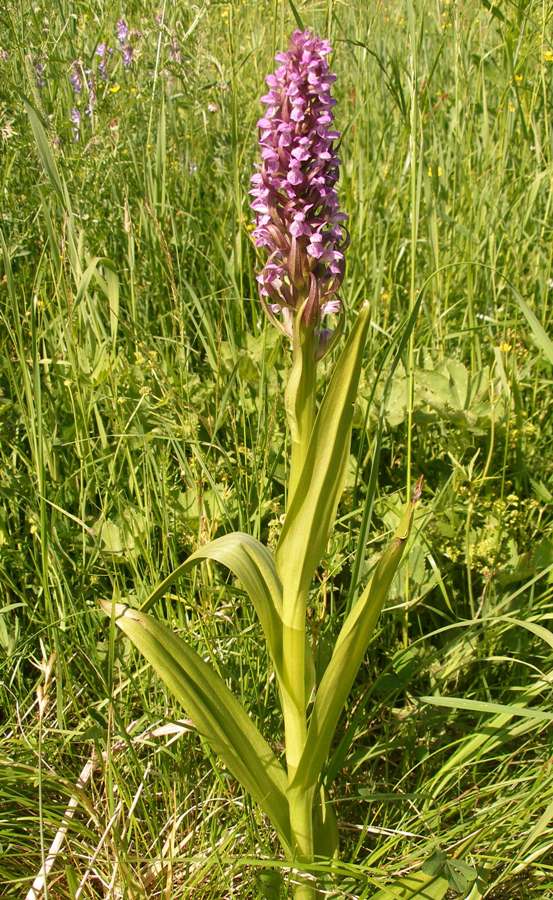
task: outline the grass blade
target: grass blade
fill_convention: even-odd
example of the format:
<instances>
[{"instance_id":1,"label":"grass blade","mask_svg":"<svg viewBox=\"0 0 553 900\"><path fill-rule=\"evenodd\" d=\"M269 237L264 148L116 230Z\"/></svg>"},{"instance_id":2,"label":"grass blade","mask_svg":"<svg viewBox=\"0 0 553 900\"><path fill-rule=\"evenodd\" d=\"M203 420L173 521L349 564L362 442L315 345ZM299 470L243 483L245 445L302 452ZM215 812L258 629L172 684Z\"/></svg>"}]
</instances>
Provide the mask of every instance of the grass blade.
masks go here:
<instances>
[{"instance_id":1,"label":"grass blade","mask_svg":"<svg viewBox=\"0 0 553 900\"><path fill-rule=\"evenodd\" d=\"M538 721L547 722L553 722L553 712L543 710L518 704L501 704L487 701L469 700L461 698L434 696L426 696L418 698L422 702L431 705L459 710L465 710L478 713L487 713L500 714L510 717L518 717L534 719Z\"/></svg>"}]
</instances>

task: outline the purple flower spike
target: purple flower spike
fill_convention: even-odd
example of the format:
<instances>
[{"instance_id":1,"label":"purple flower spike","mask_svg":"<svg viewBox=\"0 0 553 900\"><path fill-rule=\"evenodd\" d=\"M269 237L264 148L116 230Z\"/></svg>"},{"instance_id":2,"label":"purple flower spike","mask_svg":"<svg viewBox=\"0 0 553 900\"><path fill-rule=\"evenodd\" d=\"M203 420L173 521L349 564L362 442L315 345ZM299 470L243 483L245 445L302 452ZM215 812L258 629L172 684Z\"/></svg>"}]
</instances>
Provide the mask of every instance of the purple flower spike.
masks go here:
<instances>
[{"instance_id":1,"label":"purple flower spike","mask_svg":"<svg viewBox=\"0 0 553 900\"><path fill-rule=\"evenodd\" d=\"M96 92L96 85L93 73L90 69L86 69L85 74L88 91L88 104L86 109L86 113L89 117L92 116L97 97Z\"/></svg>"},{"instance_id":2,"label":"purple flower spike","mask_svg":"<svg viewBox=\"0 0 553 900\"><path fill-rule=\"evenodd\" d=\"M80 133L81 116L80 112L78 108L74 107L71 111L70 119L72 123L73 129L72 127L73 139L75 141L79 141Z\"/></svg>"},{"instance_id":3,"label":"purple flower spike","mask_svg":"<svg viewBox=\"0 0 553 900\"><path fill-rule=\"evenodd\" d=\"M123 65L128 68L132 65L133 61L133 49L131 45L127 43L122 49Z\"/></svg>"},{"instance_id":4,"label":"purple flower spike","mask_svg":"<svg viewBox=\"0 0 553 900\"><path fill-rule=\"evenodd\" d=\"M113 51L104 43L100 43L96 49L96 54L99 58L98 70L102 79L104 80L108 80L107 62L109 56Z\"/></svg>"},{"instance_id":5,"label":"purple flower spike","mask_svg":"<svg viewBox=\"0 0 553 900\"><path fill-rule=\"evenodd\" d=\"M45 72L45 64L42 62L35 62L35 78L36 84L39 89L43 89L46 85Z\"/></svg>"},{"instance_id":6,"label":"purple flower spike","mask_svg":"<svg viewBox=\"0 0 553 900\"><path fill-rule=\"evenodd\" d=\"M333 145L341 134L332 129L334 100L330 93L335 76L330 72L326 58L331 51L331 45L310 31L293 32L288 50L275 56L280 65L266 80L269 90L261 99L268 109L258 122L261 162L251 180L252 209L255 213L254 241L258 247L267 249L269 255L263 270L257 277L261 297L267 313L291 337L293 312L304 305L302 320L305 324L318 327L324 315L340 313L341 304L337 294L344 277L344 253L349 237L344 226L347 216L340 211L336 189L340 163ZM281 322L274 319L281 312Z\"/></svg>"},{"instance_id":7,"label":"purple flower spike","mask_svg":"<svg viewBox=\"0 0 553 900\"><path fill-rule=\"evenodd\" d=\"M169 57L172 62L179 63L181 62L181 51L179 43L176 37L172 36L169 48Z\"/></svg>"},{"instance_id":8,"label":"purple flower spike","mask_svg":"<svg viewBox=\"0 0 553 900\"><path fill-rule=\"evenodd\" d=\"M129 29L127 23L122 17L116 24L116 34L119 42L122 46L126 42L129 34Z\"/></svg>"},{"instance_id":9,"label":"purple flower spike","mask_svg":"<svg viewBox=\"0 0 553 900\"><path fill-rule=\"evenodd\" d=\"M71 73L69 79L75 94L80 94L82 90L82 81L81 76L80 65L78 61L74 61L71 68Z\"/></svg>"}]
</instances>

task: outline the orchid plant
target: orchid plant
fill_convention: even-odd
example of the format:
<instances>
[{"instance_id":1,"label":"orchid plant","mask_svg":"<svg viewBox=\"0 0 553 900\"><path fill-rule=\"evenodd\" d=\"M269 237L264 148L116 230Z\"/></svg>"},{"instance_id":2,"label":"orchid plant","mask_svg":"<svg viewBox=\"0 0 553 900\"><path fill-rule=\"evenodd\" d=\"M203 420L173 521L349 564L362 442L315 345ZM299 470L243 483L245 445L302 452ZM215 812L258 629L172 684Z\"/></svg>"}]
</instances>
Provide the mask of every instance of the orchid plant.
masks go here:
<instances>
[{"instance_id":1,"label":"orchid plant","mask_svg":"<svg viewBox=\"0 0 553 900\"><path fill-rule=\"evenodd\" d=\"M336 729L408 538L420 484L407 507L394 537L373 571L372 577L343 622L329 662L316 684L312 637L307 630L307 614L311 584L326 547L344 484L350 449L353 414L369 320L368 306L361 309L331 374L324 396L317 409L317 364L339 340L340 328L329 329L327 319L342 314L338 293L344 277L344 255L348 238L336 190L340 164L334 146L340 135L333 128L332 74L328 64L331 45L305 29L293 33L288 50L276 56L279 66L266 80L270 91L261 99L267 110L258 123L261 161L252 179L255 244L269 255L258 278L261 300L269 318L290 340L292 359L285 400L291 447L286 514L275 554L249 534L238 532L222 536L198 549L154 590L140 610L104 600L103 608L141 652L183 706L198 731L267 816L277 834L288 862L299 871L295 900L314 898L316 889L308 869L318 859L337 856L338 833L325 770ZM284 722L285 758L280 759L223 680L187 643L146 612L180 577L203 560L212 560L229 569L245 589L258 615L278 687Z\"/></svg>"}]
</instances>

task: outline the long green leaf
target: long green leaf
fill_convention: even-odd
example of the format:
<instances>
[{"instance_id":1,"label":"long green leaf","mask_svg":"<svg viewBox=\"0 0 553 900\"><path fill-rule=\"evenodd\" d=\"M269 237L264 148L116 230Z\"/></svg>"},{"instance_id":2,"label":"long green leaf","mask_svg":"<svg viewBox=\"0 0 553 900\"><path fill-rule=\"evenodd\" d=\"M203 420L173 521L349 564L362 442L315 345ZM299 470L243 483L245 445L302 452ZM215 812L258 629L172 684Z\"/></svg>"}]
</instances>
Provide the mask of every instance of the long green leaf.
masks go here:
<instances>
[{"instance_id":1,"label":"long green leaf","mask_svg":"<svg viewBox=\"0 0 553 900\"><path fill-rule=\"evenodd\" d=\"M276 553L276 567L283 583L285 607L289 597L292 602L307 592L315 570L324 552L344 484L349 453L354 406L361 368L362 357L369 321L369 309L365 306L360 313L341 354L315 421L304 465L285 520Z\"/></svg>"},{"instance_id":2,"label":"long green leaf","mask_svg":"<svg viewBox=\"0 0 553 900\"><path fill-rule=\"evenodd\" d=\"M240 704L222 680L200 656L168 628L143 613L120 604L102 601L103 611L109 615L114 615L117 626L124 632L148 661L172 693L181 703L197 729L231 772L251 795L273 823L285 848L290 848L290 833L286 774L271 749Z\"/></svg>"},{"instance_id":3,"label":"long green leaf","mask_svg":"<svg viewBox=\"0 0 553 900\"><path fill-rule=\"evenodd\" d=\"M442 900L446 895L450 886L448 880L439 875L430 875L423 872L415 872L397 879L393 884L379 891L373 896L372 900Z\"/></svg>"},{"instance_id":4,"label":"long green leaf","mask_svg":"<svg viewBox=\"0 0 553 900\"><path fill-rule=\"evenodd\" d=\"M234 532L223 536L201 547L167 577L150 595L141 607L144 612L163 596L177 579L200 562L209 559L222 564L236 576L243 586L251 600L262 627L275 668L279 672L281 667L282 649L282 589L271 552L261 543L246 533Z\"/></svg>"},{"instance_id":5,"label":"long green leaf","mask_svg":"<svg viewBox=\"0 0 553 900\"><path fill-rule=\"evenodd\" d=\"M401 520L391 543L382 556L369 584L347 617L340 632L331 658L320 684L310 719L305 747L292 787L305 790L314 786L317 782L329 751L336 726L366 651L371 636L388 593L392 581L400 561L411 529L414 507L420 492L420 483Z\"/></svg>"}]
</instances>

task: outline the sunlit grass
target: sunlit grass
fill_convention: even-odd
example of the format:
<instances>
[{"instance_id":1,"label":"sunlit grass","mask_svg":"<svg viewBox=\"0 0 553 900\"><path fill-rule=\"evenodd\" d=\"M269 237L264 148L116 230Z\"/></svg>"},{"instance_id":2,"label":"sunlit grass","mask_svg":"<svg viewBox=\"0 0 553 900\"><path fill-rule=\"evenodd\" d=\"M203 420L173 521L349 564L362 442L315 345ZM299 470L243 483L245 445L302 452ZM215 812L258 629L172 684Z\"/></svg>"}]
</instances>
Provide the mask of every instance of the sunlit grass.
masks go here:
<instances>
[{"instance_id":1,"label":"sunlit grass","mask_svg":"<svg viewBox=\"0 0 553 900\"><path fill-rule=\"evenodd\" d=\"M157 7L62 4L10 5L0 24L2 93L0 106L3 261L0 265L0 472L1 681L0 880L5 896L25 897L75 796L66 835L48 878L48 897L257 897L257 874L266 859L278 866L278 847L265 824L224 771L216 776L196 735L132 648L112 640L96 609L99 597L142 597L197 544L235 528L275 541L282 512L283 384L288 351L265 325L256 295L247 193L262 79L295 23L287 4L274 2L205 4ZM480 872L478 898L553 897L551 736L548 721L520 716L516 707L551 711L553 581L551 367L545 342L531 329L517 297L524 298L547 336L552 321L551 122L553 68L549 3L518 5L441 2L296 4L307 24L332 34L342 137L342 205L349 211L352 240L343 297L350 310L369 299L373 315L348 485L312 608L321 659L346 606L391 530L410 474L425 474L426 488L411 548L370 651L331 764L342 780L337 811L345 847L336 875L338 896L370 897L387 878L427 864L438 849ZM213 569L201 582L191 575L159 609L228 678L268 735L281 733L272 689L267 687L257 624L242 592ZM428 281L412 348L390 382L385 408L387 366L375 388L374 377L413 299ZM96 73L96 106L88 118L86 90L76 99L68 77L75 59ZM122 13L135 31L135 64L124 69L114 27ZM103 40L115 48L107 82L98 78L96 48ZM506 712L455 707L455 698L510 707ZM27 98L48 136L42 147L22 101ZM82 110L79 140L75 142L70 115L76 103ZM358 553L359 523L367 524L367 547ZM452 699L451 709L420 700L434 696ZM74 787L89 762L91 774L78 792ZM36 63L44 64L44 87L37 86Z\"/></svg>"}]
</instances>

